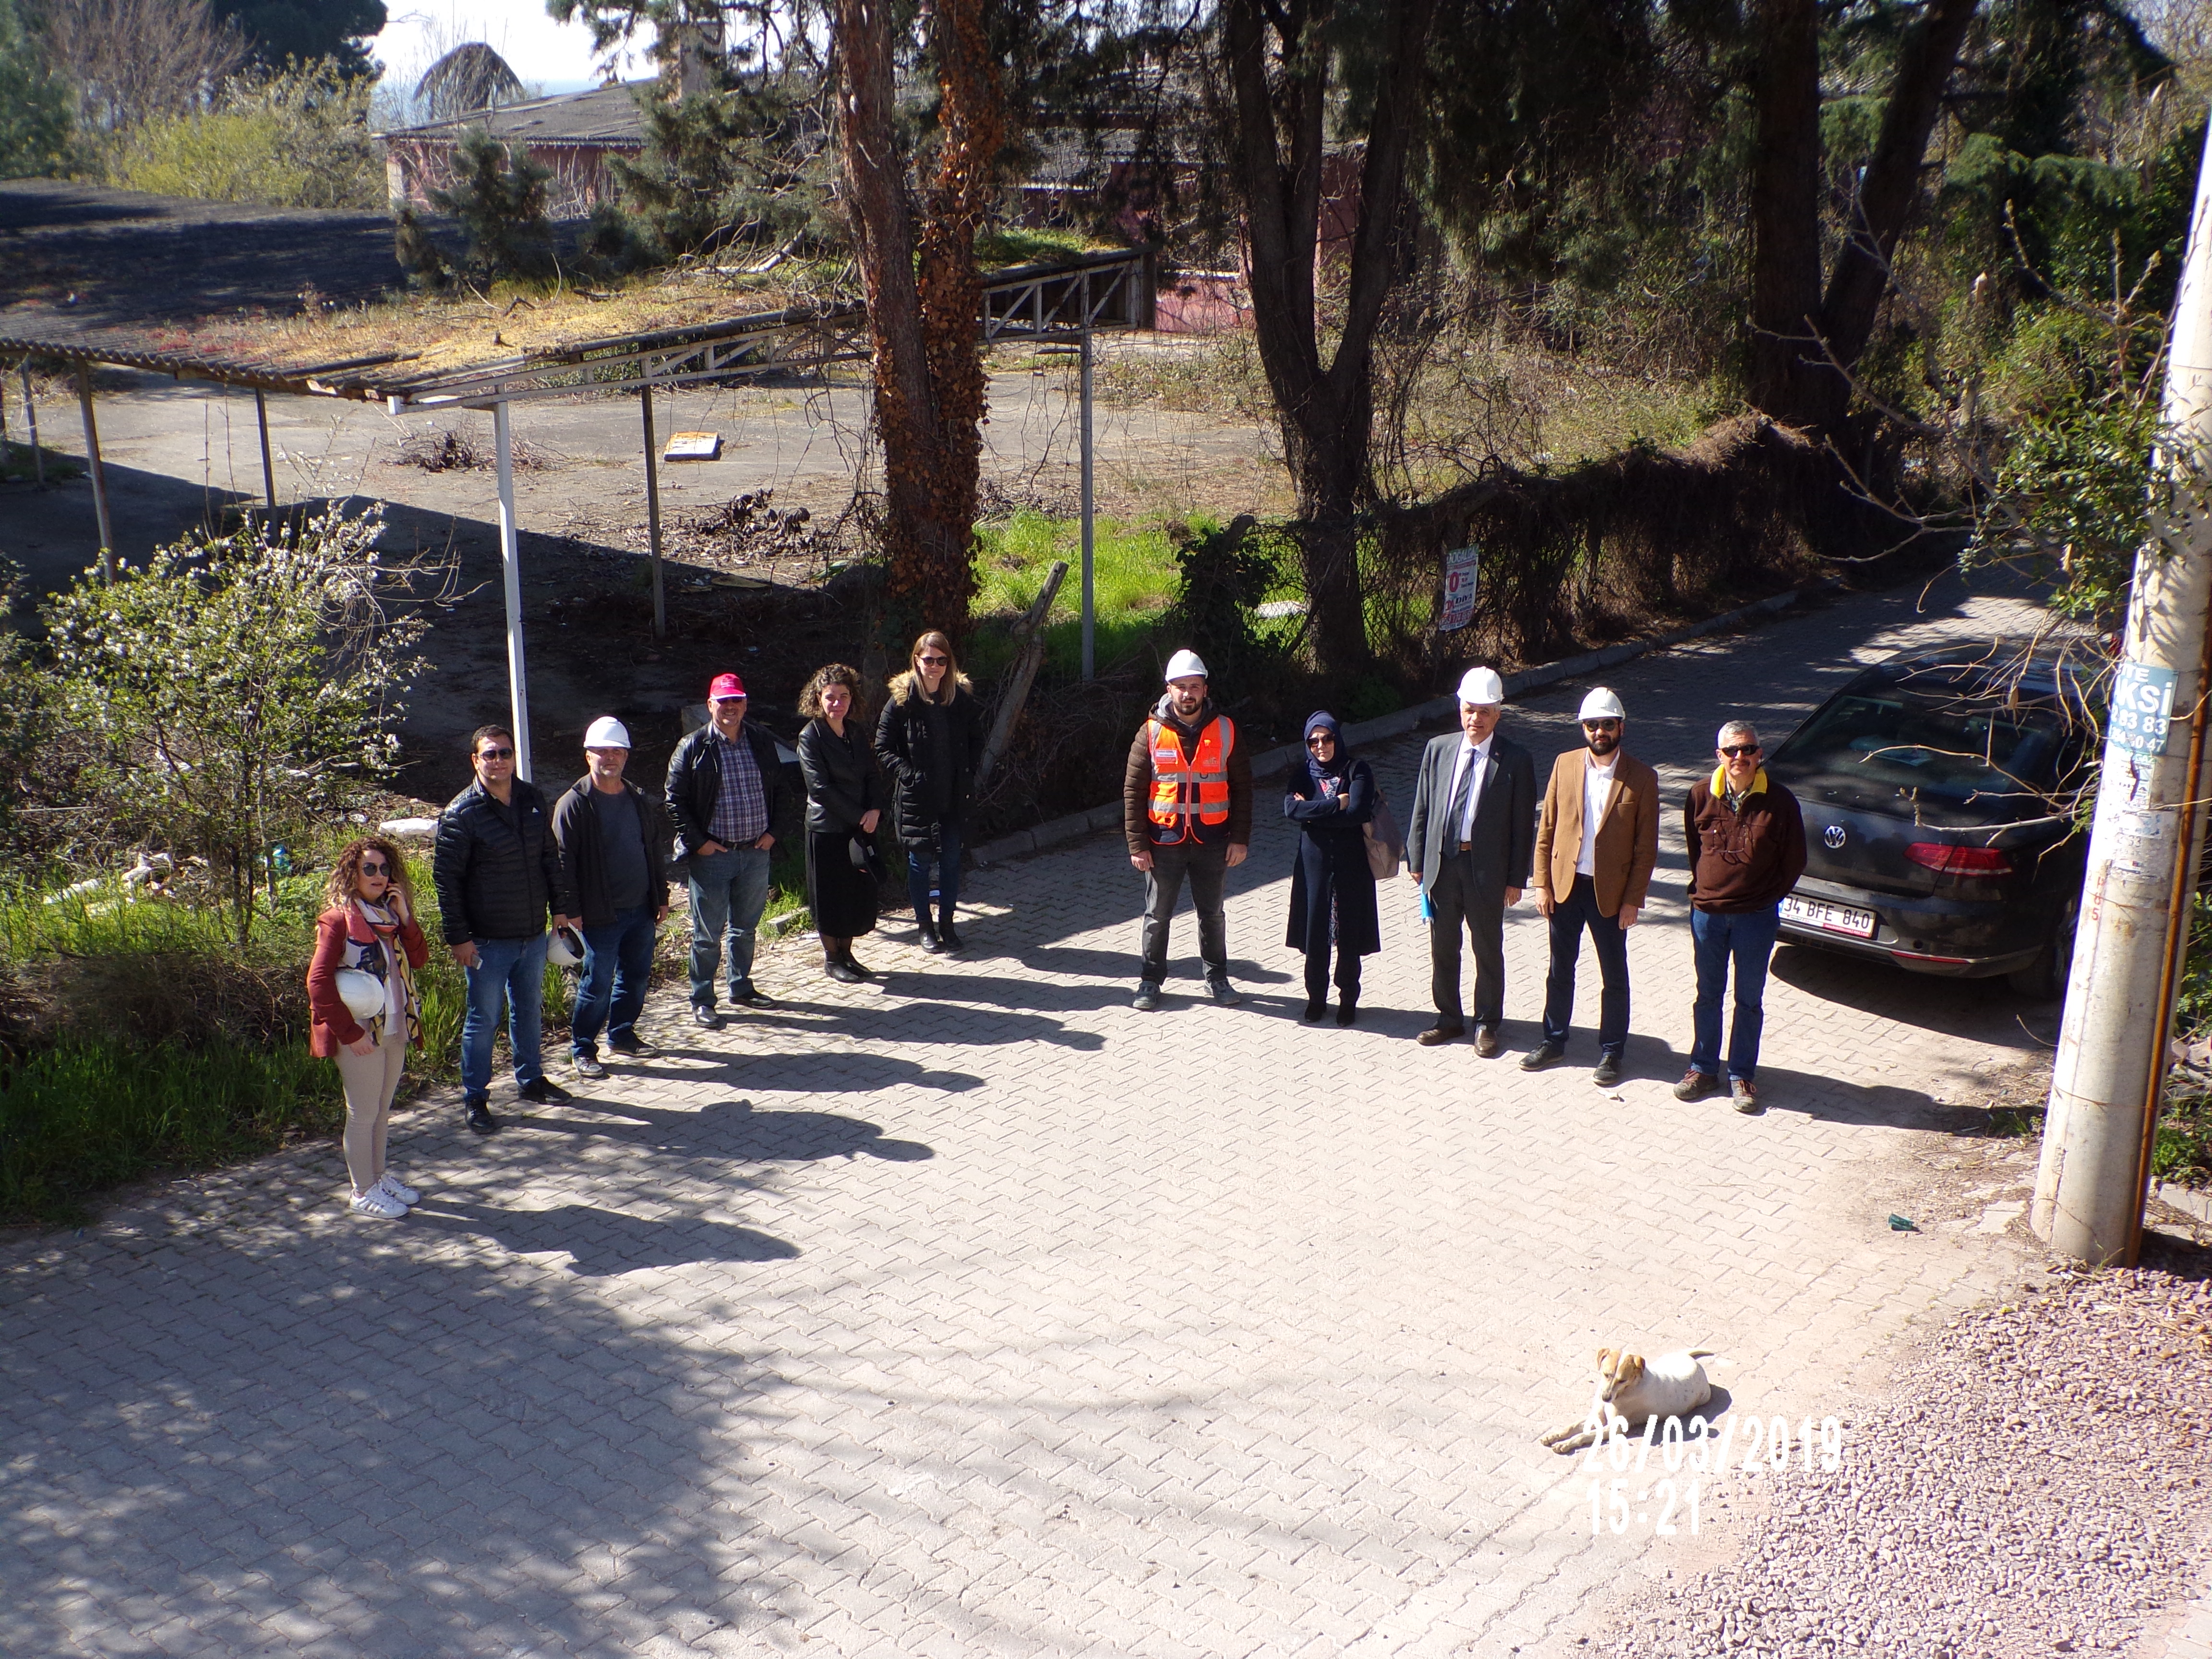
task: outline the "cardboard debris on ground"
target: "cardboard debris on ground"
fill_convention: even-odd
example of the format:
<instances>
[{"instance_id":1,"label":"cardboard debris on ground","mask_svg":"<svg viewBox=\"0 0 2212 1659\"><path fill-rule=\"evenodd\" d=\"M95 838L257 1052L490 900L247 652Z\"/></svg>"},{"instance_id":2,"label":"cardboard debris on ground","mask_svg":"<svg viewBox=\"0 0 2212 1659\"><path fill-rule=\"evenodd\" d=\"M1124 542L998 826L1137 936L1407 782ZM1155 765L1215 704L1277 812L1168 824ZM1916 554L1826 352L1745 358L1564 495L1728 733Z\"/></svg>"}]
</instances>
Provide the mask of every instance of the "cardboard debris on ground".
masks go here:
<instances>
[{"instance_id":1,"label":"cardboard debris on ground","mask_svg":"<svg viewBox=\"0 0 2212 1659\"><path fill-rule=\"evenodd\" d=\"M708 460L718 459L721 447L720 434L714 431L678 431L672 434L664 450L663 458L666 461Z\"/></svg>"}]
</instances>

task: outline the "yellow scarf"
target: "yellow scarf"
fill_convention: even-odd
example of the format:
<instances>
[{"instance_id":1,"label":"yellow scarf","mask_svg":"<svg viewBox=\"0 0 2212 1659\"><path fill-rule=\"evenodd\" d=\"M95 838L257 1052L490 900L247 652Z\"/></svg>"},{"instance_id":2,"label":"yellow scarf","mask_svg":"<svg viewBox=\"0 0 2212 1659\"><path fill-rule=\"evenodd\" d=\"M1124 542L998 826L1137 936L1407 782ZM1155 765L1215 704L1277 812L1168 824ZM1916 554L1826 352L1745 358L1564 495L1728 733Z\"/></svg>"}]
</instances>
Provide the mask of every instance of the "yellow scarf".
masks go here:
<instances>
[{"instance_id":1,"label":"yellow scarf","mask_svg":"<svg viewBox=\"0 0 2212 1659\"><path fill-rule=\"evenodd\" d=\"M1711 795L1716 799L1726 799L1726 765L1723 763L1716 768L1711 781L1710 788ZM1747 794L1765 793L1769 787L1766 775L1762 767L1758 769L1753 782Z\"/></svg>"}]
</instances>

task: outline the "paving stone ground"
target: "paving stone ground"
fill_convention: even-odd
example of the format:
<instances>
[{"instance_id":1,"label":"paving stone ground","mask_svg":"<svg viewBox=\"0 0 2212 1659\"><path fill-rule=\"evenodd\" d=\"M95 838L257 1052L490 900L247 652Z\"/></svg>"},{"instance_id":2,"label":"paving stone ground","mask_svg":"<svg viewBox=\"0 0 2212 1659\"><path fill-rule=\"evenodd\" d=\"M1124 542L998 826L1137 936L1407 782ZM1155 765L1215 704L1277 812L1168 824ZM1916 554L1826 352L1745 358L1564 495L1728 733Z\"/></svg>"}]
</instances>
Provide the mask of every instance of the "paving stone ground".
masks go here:
<instances>
[{"instance_id":1,"label":"paving stone ground","mask_svg":"<svg viewBox=\"0 0 2212 1659\"><path fill-rule=\"evenodd\" d=\"M760 976L781 1006L710 1036L656 1004L662 1054L477 1141L447 1099L399 1119L393 1162L427 1196L401 1224L346 1216L337 1149L325 1144L138 1196L84 1231L0 1246L0 1650L20 1655L1492 1655L1568 1651L1621 1576L1688 1561L1712 1540L1589 1534L1586 1476L1534 1437L1577 1414L1598 1345L1711 1346L1716 1376L1747 1413L1841 1416L1911 1324L1990 1293L2028 1258L2016 1226L1899 1233L1954 1103L2050 1036L2056 1016L1995 986L1925 980L1785 947L1770 985L1762 1117L1672 1101L1687 1040L1690 972L1680 836L1670 815L1655 902L1631 938L1637 1000L1626 1082L1597 1091L1586 1026L1566 1069L1539 1075L1411 1040L1430 1020L1425 951L1410 886L1389 890L1359 1025L1302 1028L1297 957L1282 945L1291 843L1269 793L1230 912L1242 1007L1203 1005L1187 915L1168 1009L1130 1009L1139 884L1113 836L970 877L964 959L923 957L898 925L860 946L884 988L834 986L804 940L772 952ZM1865 659L1929 637L2018 625L2021 606L1941 589L1854 598L1618 669L1632 749L1685 786L1723 714L1747 712L1778 735ZM1508 1048L1534 1042L1544 931L1527 905L1509 921ZM1543 757L1570 745L1580 687L1559 687L1508 712L1509 729ZM1402 811L1418 743L1374 756Z\"/></svg>"}]
</instances>

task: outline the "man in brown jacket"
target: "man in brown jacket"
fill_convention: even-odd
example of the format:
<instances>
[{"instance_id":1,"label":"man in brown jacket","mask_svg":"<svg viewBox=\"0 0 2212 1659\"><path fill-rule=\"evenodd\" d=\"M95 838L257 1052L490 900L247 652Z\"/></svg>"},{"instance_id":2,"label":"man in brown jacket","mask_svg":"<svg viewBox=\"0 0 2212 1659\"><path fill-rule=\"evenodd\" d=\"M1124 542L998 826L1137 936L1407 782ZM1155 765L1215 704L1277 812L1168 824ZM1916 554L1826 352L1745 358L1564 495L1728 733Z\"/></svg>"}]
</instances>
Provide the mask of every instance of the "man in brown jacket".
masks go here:
<instances>
[{"instance_id":1,"label":"man in brown jacket","mask_svg":"<svg viewBox=\"0 0 2212 1659\"><path fill-rule=\"evenodd\" d=\"M1760 1110L1755 1079L1763 1027L1763 990L1778 928L1778 905L1804 872L1807 858L1801 810L1789 790L1770 780L1760 763L1763 749L1751 724L1734 720L1720 728L1715 772L1692 786L1686 802L1685 830L1691 871L1689 891L1696 975L1692 1053L1689 1070L1674 1091L1678 1099L1694 1102L1720 1085L1721 1006L1733 965L1735 996L1725 1066L1734 1106L1745 1114Z\"/></svg>"},{"instance_id":2,"label":"man in brown jacket","mask_svg":"<svg viewBox=\"0 0 2212 1659\"><path fill-rule=\"evenodd\" d=\"M1585 928L1592 938L1603 981L1595 1083L1608 1087L1619 1080L1631 1013L1626 936L1644 905L1657 854L1658 780L1653 769L1627 753L1622 744L1626 710L1613 691L1597 687L1586 696L1578 713L1587 746L1558 756L1547 787L1537 833L1534 877L1538 906L1550 922L1550 963L1541 1043L1521 1059L1522 1070L1543 1070L1564 1058L1571 1020L1580 944Z\"/></svg>"},{"instance_id":3,"label":"man in brown jacket","mask_svg":"<svg viewBox=\"0 0 2212 1659\"><path fill-rule=\"evenodd\" d=\"M1194 652L1178 650L1167 663L1165 694L1135 735L1125 772L1125 831L1131 864L1147 878L1140 984L1133 1006L1146 1012L1159 1007L1171 918L1187 874L1199 921L1200 953L1210 994L1216 1003L1231 1006L1241 1000L1228 981L1224 900L1226 871L1243 862L1249 846L1253 800L1250 757L1236 724L1211 702L1206 667Z\"/></svg>"}]
</instances>

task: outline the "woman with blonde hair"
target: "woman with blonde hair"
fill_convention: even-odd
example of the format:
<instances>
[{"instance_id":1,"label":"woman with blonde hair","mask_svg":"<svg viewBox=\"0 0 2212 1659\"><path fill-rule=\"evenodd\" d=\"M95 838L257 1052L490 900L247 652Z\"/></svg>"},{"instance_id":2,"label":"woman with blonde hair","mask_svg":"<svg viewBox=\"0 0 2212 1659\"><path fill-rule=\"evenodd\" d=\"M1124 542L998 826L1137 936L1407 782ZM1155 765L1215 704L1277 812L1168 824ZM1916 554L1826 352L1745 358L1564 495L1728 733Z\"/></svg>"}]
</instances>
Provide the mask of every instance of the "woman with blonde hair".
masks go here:
<instances>
[{"instance_id":1,"label":"woman with blonde hair","mask_svg":"<svg viewBox=\"0 0 2212 1659\"><path fill-rule=\"evenodd\" d=\"M964 948L954 924L964 817L984 739L981 705L968 678L958 671L951 641L944 633L932 629L917 638L909 653L909 670L894 678L877 727L875 752L895 787L895 827L908 859L908 887L923 949L933 953Z\"/></svg>"},{"instance_id":2,"label":"woman with blonde hair","mask_svg":"<svg viewBox=\"0 0 2212 1659\"><path fill-rule=\"evenodd\" d=\"M306 978L313 1015L311 1053L335 1060L348 1106L343 1146L352 1185L351 1208L356 1214L381 1218L404 1217L421 1194L386 1170L386 1150L391 1108L410 1048L422 1046L421 1001L414 977L428 959L428 945L416 919L411 884L399 848L382 837L368 837L348 845L334 864L327 888L328 908L319 919L317 946Z\"/></svg>"},{"instance_id":3,"label":"woman with blonde hair","mask_svg":"<svg viewBox=\"0 0 2212 1659\"><path fill-rule=\"evenodd\" d=\"M858 719L860 676L847 664L832 663L817 670L799 695L799 713L809 720L796 744L806 793L806 890L809 906L824 954L824 973L842 983L858 983L875 976L851 954L854 938L874 931L878 907L875 834L882 815L883 782L865 730Z\"/></svg>"}]
</instances>

